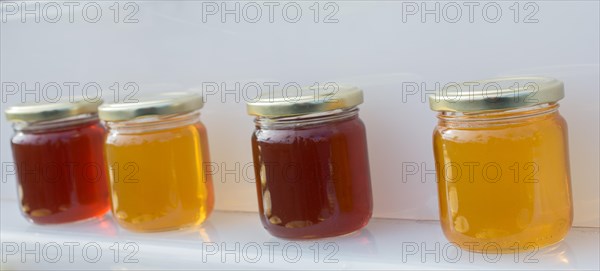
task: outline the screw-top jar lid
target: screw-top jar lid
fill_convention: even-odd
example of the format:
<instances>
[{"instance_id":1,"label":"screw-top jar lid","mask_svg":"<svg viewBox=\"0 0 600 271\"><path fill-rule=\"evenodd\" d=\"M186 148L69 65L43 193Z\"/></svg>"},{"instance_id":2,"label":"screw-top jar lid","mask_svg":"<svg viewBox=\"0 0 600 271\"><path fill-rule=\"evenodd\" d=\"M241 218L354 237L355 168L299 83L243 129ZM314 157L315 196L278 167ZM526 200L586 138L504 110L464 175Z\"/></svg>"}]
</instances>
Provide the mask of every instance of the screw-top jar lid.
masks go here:
<instances>
[{"instance_id":1,"label":"screw-top jar lid","mask_svg":"<svg viewBox=\"0 0 600 271\"><path fill-rule=\"evenodd\" d=\"M363 94L362 90L356 87L344 87L332 84L321 87L313 87L284 91L275 91L275 93L263 92L257 101L247 103L247 111L249 115L269 117L281 117L303 115L307 114L324 112L339 109L351 108L358 105L363 102Z\"/></svg>"},{"instance_id":2,"label":"screw-top jar lid","mask_svg":"<svg viewBox=\"0 0 600 271\"><path fill-rule=\"evenodd\" d=\"M99 105L103 102L100 98L90 99L82 97L71 97L67 98L63 98L56 102L32 103L25 103L9 107L5 111L7 120L12 121L37 122L54 120L71 117L83 114L94 114L97 112Z\"/></svg>"},{"instance_id":3,"label":"screw-top jar lid","mask_svg":"<svg viewBox=\"0 0 600 271\"><path fill-rule=\"evenodd\" d=\"M429 96L429 102L431 110L440 111L465 112L472 112L494 110L513 109L560 101L564 96L564 87L563 82L552 78L540 77L511 77L509 78L502 78L451 84L447 84L440 92Z\"/></svg>"},{"instance_id":4,"label":"screw-top jar lid","mask_svg":"<svg viewBox=\"0 0 600 271\"><path fill-rule=\"evenodd\" d=\"M187 92L169 92L141 98L137 102L104 104L99 109L99 118L106 121L121 121L130 120L141 117L165 115L178 114L190 112L203 108L204 103L202 97L199 93Z\"/></svg>"}]
</instances>

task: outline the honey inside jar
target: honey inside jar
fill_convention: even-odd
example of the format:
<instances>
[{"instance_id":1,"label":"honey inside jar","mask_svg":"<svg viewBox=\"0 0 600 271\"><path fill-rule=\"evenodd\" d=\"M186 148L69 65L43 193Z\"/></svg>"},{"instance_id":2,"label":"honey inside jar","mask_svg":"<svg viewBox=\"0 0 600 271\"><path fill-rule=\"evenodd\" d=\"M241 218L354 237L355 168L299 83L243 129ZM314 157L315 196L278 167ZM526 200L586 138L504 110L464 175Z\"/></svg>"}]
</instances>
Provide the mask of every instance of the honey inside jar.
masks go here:
<instances>
[{"instance_id":1,"label":"honey inside jar","mask_svg":"<svg viewBox=\"0 0 600 271\"><path fill-rule=\"evenodd\" d=\"M263 94L260 101L248 103L248 113L254 115L256 127L251 139L256 180L260 219L265 229L274 236L295 239L322 238L343 235L356 231L367 225L372 213L373 205L365 126L359 116L357 106L363 102L362 90L351 87L338 89L334 87L334 93L325 89L311 88L304 89L297 97L276 96L272 97Z\"/></svg>"},{"instance_id":2,"label":"honey inside jar","mask_svg":"<svg viewBox=\"0 0 600 271\"><path fill-rule=\"evenodd\" d=\"M113 215L122 227L136 231L157 231L172 230L201 224L211 213L214 203L213 189L211 176L204 169L209 160L207 135L205 127L199 120L198 106L191 106L192 113L173 106L181 101L171 101L167 98L166 102L169 114L152 114L151 116L123 122L113 121L107 122L110 129L105 146L107 163L109 167ZM154 103L149 103L147 107L156 107ZM107 108L101 108L101 114ZM190 99L201 98L194 96Z\"/></svg>"},{"instance_id":3,"label":"honey inside jar","mask_svg":"<svg viewBox=\"0 0 600 271\"><path fill-rule=\"evenodd\" d=\"M562 98L562 82L558 87L535 78L528 80L536 83L540 91L546 91L546 97L539 97L538 103L485 111L469 110L462 107L463 112L444 111L438 115L439 123L434 131L433 142L436 165L441 224L445 234L449 239L465 249L488 253L510 253L536 249L553 244L563 239L572 224L572 207L567 136L567 124L558 111L556 100ZM494 106L499 106L498 101L494 101ZM549 96L554 90L557 94Z\"/></svg>"},{"instance_id":4,"label":"honey inside jar","mask_svg":"<svg viewBox=\"0 0 600 271\"><path fill-rule=\"evenodd\" d=\"M367 224L372 211L371 189L366 143L366 133L364 125L357 115L351 113L339 120L325 124L310 125L292 129L265 129L252 135L252 143L254 160L258 165L255 170L256 176L261 178L258 193L260 218L269 231L277 236L292 238L314 238L324 236L344 234L355 230Z\"/></svg>"},{"instance_id":5,"label":"honey inside jar","mask_svg":"<svg viewBox=\"0 0 600 271\"><path fill-rule=\"evenodd\" d=\"M98 122L97 109L102 100L87 100L82 97L78 97L71 100L64 99L53 103L41 103L23 104L11 107L6 110L7 119L12 121L16 132L10 141L17 173L18 196L21 204L21 210L27 219L38 224L52 224L72 222L103 216L109 210L109 202L107 178L105 171L105 162L102 152L106 129Z\"/></svg>"}]
</instances>

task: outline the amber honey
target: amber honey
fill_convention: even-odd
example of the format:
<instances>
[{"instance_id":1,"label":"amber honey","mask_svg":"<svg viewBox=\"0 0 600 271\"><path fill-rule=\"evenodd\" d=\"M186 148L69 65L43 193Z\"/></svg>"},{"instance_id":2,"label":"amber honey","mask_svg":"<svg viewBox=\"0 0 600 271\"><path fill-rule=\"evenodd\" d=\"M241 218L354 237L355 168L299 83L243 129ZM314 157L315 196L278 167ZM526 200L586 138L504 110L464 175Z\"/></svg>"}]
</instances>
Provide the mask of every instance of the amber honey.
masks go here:
<instances>
[{"instance_id":1,"label":"amber honey","mask_svg":"<svg viewBox=\"0 0 600 271\"><path fill-rule=\"evenodd\" d=\"M504 110L486 110L461 112L443 111L438 115L439 121L433 135L433 142L436 165L441 225L447 238L465 249L489 253L508 253L541 248L562 240L570 228L572 221L572 207L567 132L567 123L558 111L558 104L552 101L544 102L552 94L537 100L542 102L519 107L509 107ZM562 83L559 88L548 87L539 91L558 92L552 100L562 98Z\"/></svg>"}]
</instances>

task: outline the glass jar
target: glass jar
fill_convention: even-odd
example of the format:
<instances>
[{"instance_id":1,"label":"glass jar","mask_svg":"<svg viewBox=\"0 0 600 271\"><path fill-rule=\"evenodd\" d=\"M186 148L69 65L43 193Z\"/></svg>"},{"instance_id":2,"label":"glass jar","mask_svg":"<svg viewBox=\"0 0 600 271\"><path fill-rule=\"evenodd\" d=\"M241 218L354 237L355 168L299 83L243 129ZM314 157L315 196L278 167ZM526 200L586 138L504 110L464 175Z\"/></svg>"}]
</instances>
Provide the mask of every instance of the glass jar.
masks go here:
<instances>
[{"instance_id":1,"label":"glass jar","mask_svg":"<svg viewBox=\"0 0 600 271\"><path fill-rule=\"evenodd\" d=\"M270 97L264 93L258 101L248 103L248 113L255 116L256 129L252 137L252 145L260 218L266 230L275 236L294 239L317 238L341 235L361 229L367 224L372 214L372 198L365 126L358 116L358 105L363 102L362 90L355 88L336 88L335 92L329 92L324 89L311 88L305 89L294 98L283 95Z\"/></svg>"},{"instance_id":2,"label":"glass jar","mask_svg":"<svg viewBox=\"0 0 600 271\"><path fill-rule=\"evenodd\" d=\"M430 107L438 112L439 121L433 135L433 142L437 173L441 225L446 236L449 240L468 250L489 253L511 253L540 248L560 241L569 230L572 222L572 206L567 135L567 124L558 111L558 101L564 97L563 83L554 79L534 77L521 77L461 83L445 88L438 95L429 97Z\"/></svg>"},{"instance_id":3,"label":"glass jar","mask_svg":"<svg viewBox=\"0 0 600 271\"><path fill-rule=\"evenodd\" d=\"M143 232L173 230L197 225L203 222L211 213L214 203L212 176L205 171L205 166L209 160L207 132L200 120L200 109L203 105L202 97L198 94L185 92L165 93L144 99L136 103L127 103L107 104L100 107L99 112L100 118L105 121L109 130L105 145L106 157L109 169L113 217L123 227L130 230Z\"/></svg>"},{"instance_id":4,"label":"glass jar","mask_svg":"<svg viewBox=\"0 0 600 271\"><path fill-rule=\"evenodd\" d=\"M17 172L17 185L22 214L32 222L40 224L53 224L70 222L102 216L109 210L108 186L105 171L105 163L103 155L103 141L106 133L97 116L97 108L103 102L99 100L89 101L78 97L72 101L62 100L55 103L23 104L8 108L5 112L7 119L12 122L15 133L11 141L13 157Z\"/></svg>"}]
</instances>

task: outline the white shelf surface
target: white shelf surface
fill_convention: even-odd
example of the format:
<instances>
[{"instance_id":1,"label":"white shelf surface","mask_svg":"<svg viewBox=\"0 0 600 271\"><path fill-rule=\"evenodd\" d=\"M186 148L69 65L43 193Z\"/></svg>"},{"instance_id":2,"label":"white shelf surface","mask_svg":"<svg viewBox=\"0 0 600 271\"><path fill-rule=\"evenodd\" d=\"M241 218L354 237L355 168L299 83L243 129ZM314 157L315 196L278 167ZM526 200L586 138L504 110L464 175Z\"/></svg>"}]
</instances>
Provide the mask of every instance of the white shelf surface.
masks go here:
<instances>
[{"instance_id":1,"label":"white shelf surface","mask_svg":"<svg viewBox=\"0 0 600 271\"><path fill-rule=\"evenodd\" d=\"M445 239L441 231L438 221L425 221L372 219L369 225L361 231L341 237L306 241L286 240L273 237L264 230L256 213L230 212L215 212L204 224L197 228L178 231L146 234L129 232L118 227L108 214L99 220L52 226L37 226L26 221L18 211L18 202L11 200L1 200L1 234L2 250L1 269L54 269L61 270L72 269L119 270L142 269L368 269L585 269L599 270L600 240L599 228L573 228L565 239L558 244L535 251L516 254L484 254L459 251Z\"/></svg>"}]
</instances>

